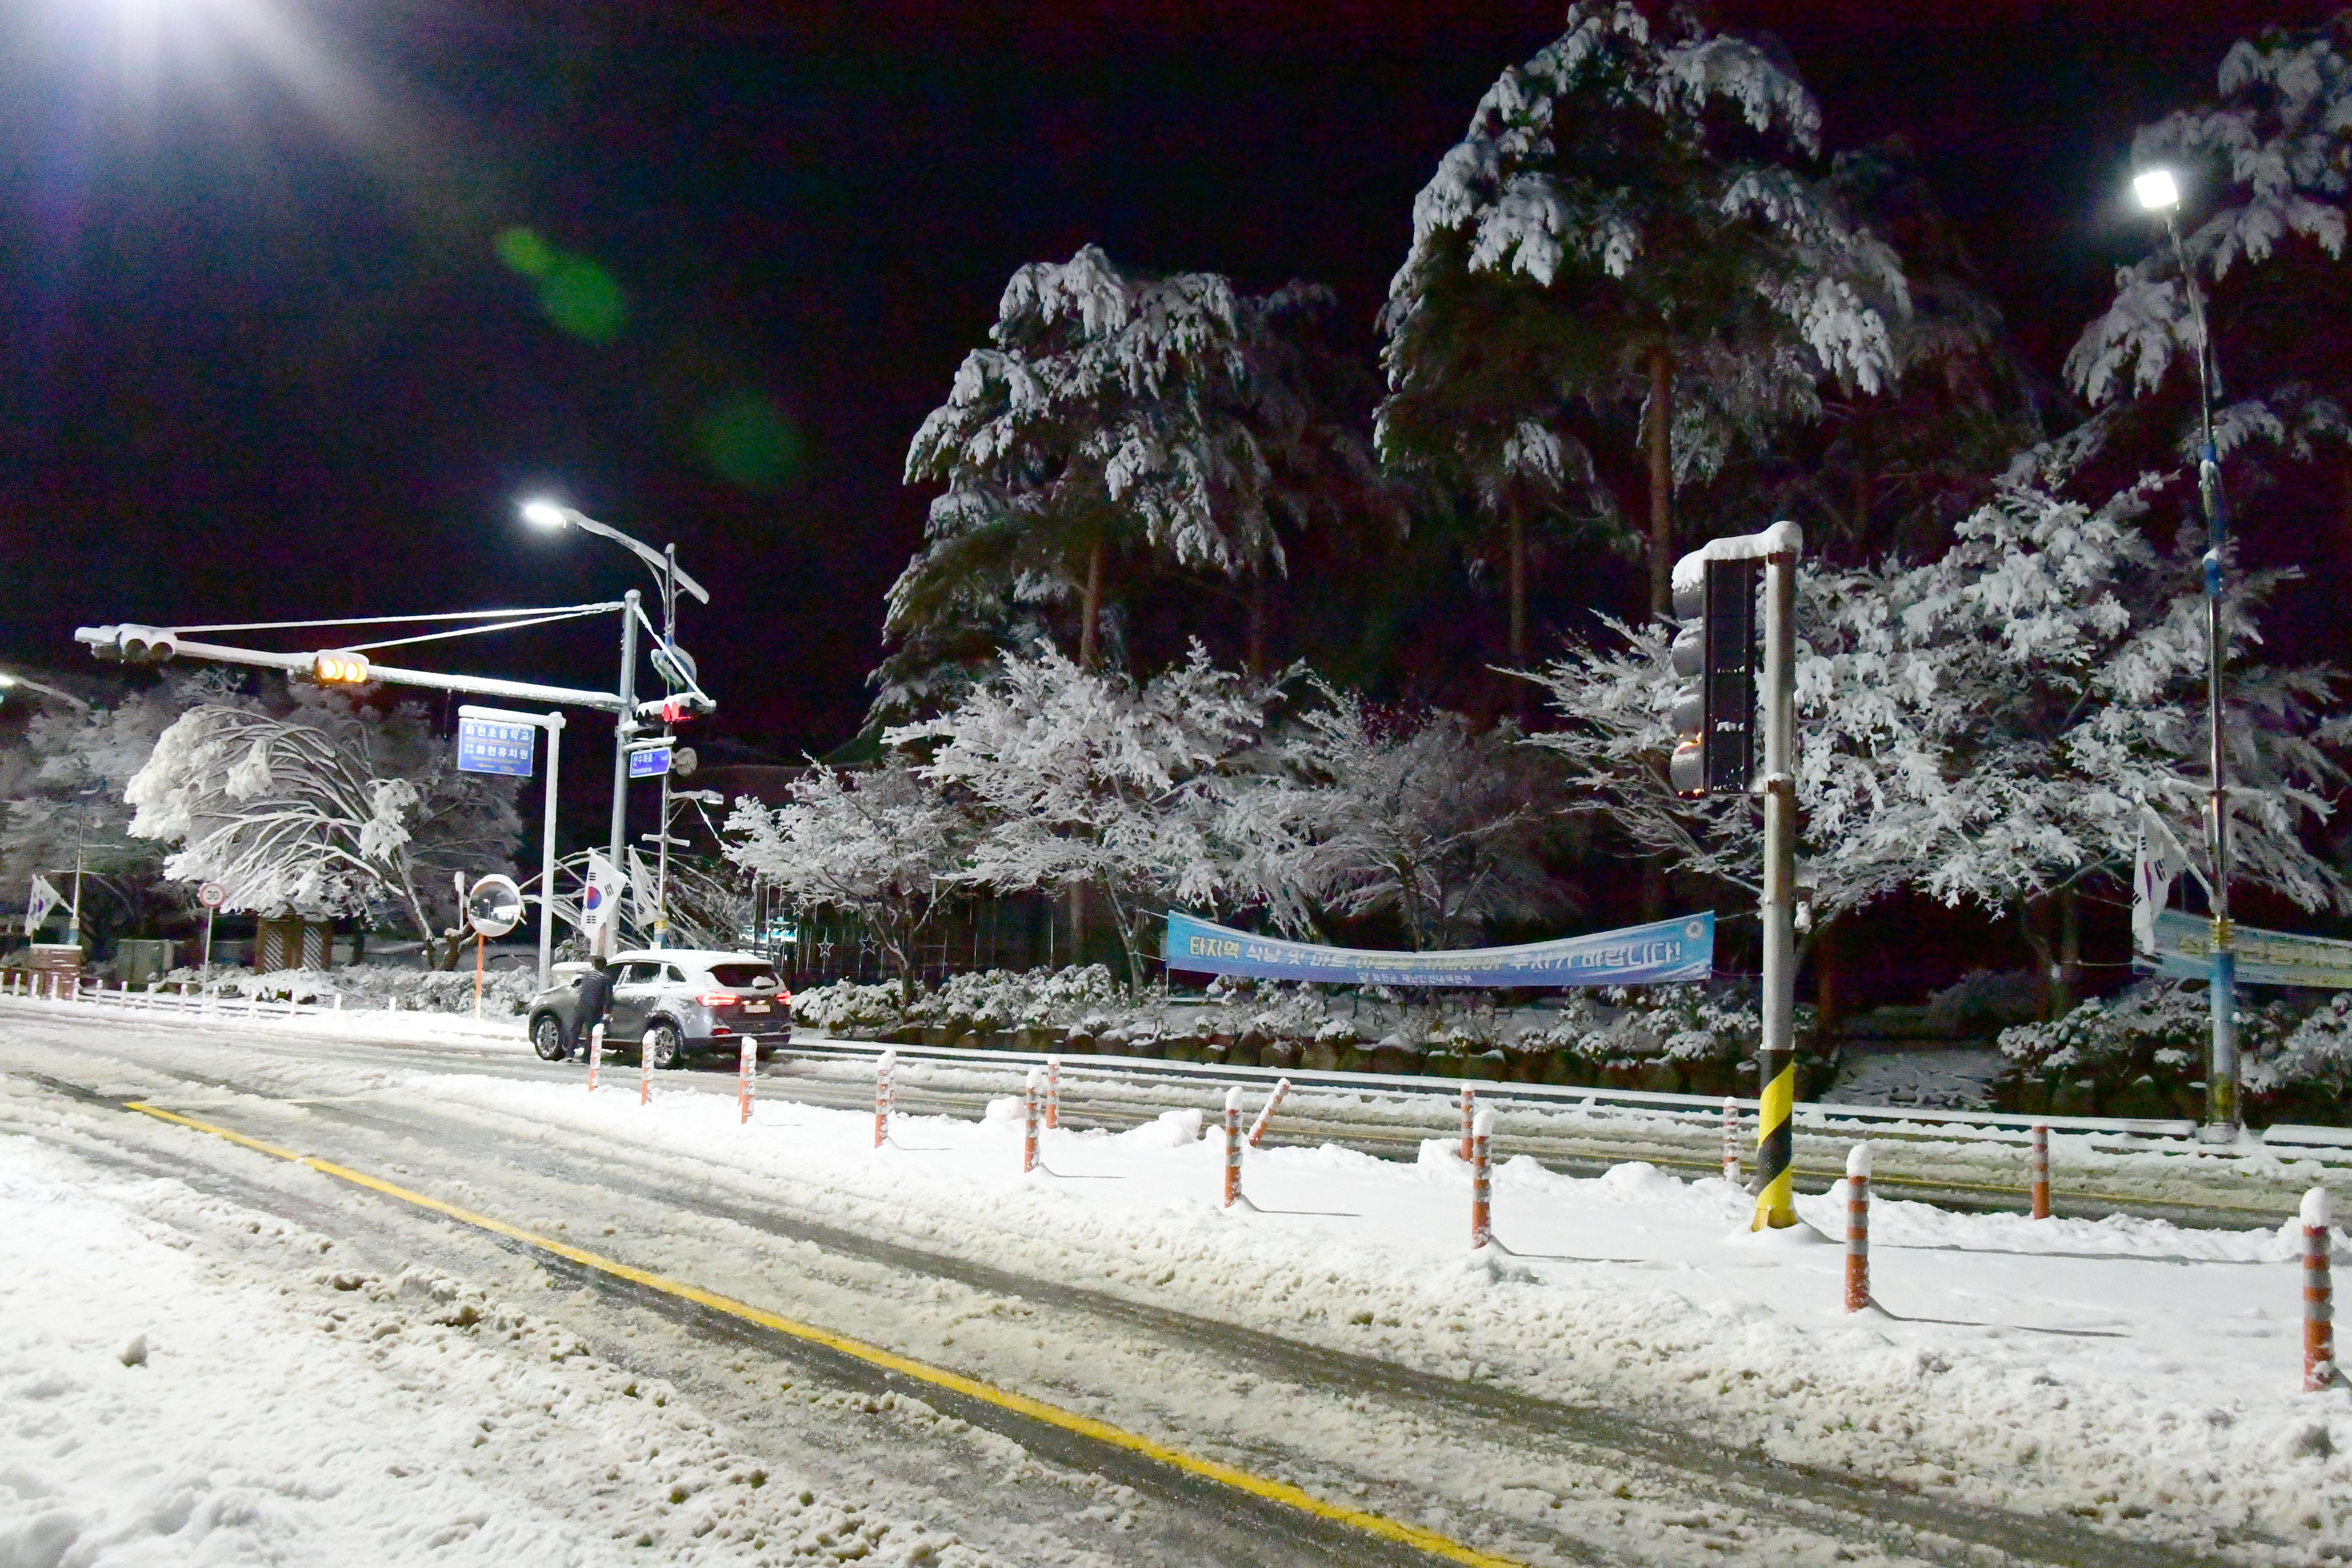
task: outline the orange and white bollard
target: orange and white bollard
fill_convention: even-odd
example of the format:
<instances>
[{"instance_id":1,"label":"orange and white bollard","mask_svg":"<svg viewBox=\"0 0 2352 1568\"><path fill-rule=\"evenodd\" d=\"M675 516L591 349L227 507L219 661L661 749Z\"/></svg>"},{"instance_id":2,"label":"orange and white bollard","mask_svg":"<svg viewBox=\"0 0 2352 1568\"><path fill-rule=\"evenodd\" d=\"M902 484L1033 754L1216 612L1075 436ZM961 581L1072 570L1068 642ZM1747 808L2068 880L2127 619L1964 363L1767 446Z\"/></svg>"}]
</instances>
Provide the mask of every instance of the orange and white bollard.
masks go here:
<instances>
[{"instance_id":1,"label":"orange and white bollard","mask_svg":"<svg viewBox=\"0 0 2352 1568\"><path fill-rule=\"evenodd\" d=\"M753 1087L752 1080L756 1064L757 1041L755 1037L745 1036L740 1042L739 1066L739 1105L740 1124L748 1124L751 1117Z\"/></svg>"},{"instance_id":2,"label":"orange and white bollard","mask_svg":"<svg viewBox=\"0 0 2352 1568\"><path fill-rule=\"evenodd\" d=\"M1736 1187L1741 1181L1741 1165L1739 1151L1739 1114L1736 1100L1726 1096L1721 1107L1721 1166L1723 1178Z\"/></svg>"},{"instance_id":3,"label":"orange and white bollard","mask_svg":"<svg viewBox=\"0 0 2352 1568\"><path fill-rule=\"evenodd\" d=\"M654 1034L649 1030L640 1040L640 1104L645 1105L650 1102L653 1076L654 1050Z\"/></svg>"},{"instance_id":4,"label":"orange and white bollard","mask_svg":"<svg viewBox=\"0 0 2352 1568\"><path fill-rule=\"evenodd\" d=\"M1242 1134L1241 1126L1242 1089L1236 1086L1228 1089L1223 1107L1223 1121L1224 1149L1223 1188L1223 1207L1231 1208L1241 1196L1242 1167Z\"/></svg>"},{"instance_id":5,"label":"orange and white bollard","mask_svg":"<svg viewBox=\"0 0 2352 1568\"><path fill-rule=\"evenodd\" d=\"M1045 1066L1045 1097L1043 1111L1044 1127L1047 1130L1058 1129L1058 1077L1060 1062L1058 1057L1047 1057Z\"/></svg>"},{"instance_id":6,"label":"orange and white bollard","mask_svg":"<svg viewBox=\"0 0 2352 1568\"><path fill-rule=\"evenodd\" d=\"M1844 1308L1849 1312L1864 1310L1871 1305L1868 1258L1869 1186L1872 1161L1869 1144L1861 1142L1851 1149L1846 1163L1847 1211L1844 1281Z\"/></svg>"},{"instance_id":7,"label":"orange and white bollard","mask_svg":"<svg viewBox=\"0 0 2352 1568\"><path fill-rule=\"evenodd\" d=\"M1246 1136L1246 1142L1251 1148L1258 1147L1272 1116L1286 1098L1292 1086L1286 1077L1278 1079L1267 1100L1254 1121Z\"/></svg>"},{"instance_id":8,"label":"orange and white bollard","mask_svg":"<svg viewBox=\"0 0 2352 1568\"><path fill-rule=\"evenodd\" d=\"M886 1050L877 1060L875 1107L874 1146L880 1149L887 1142L894 1098L892 1077L895 1068L895 1050Z\"/></svg>"},{"instance_id":9,"label":"orange and white bollard","mask_svg":"<svg viewBox=\"0 0 2352 1568\"><path fill-rule=\"evenodd\" d=\"M2300 1205L2304 1235L2304 1387L2306 1392L2322 1392L2335 1385L2337 1379L2333 1350L2331 1254L2332 1241L2332 1205L2329 1193L2322 1186L2307 1190Z\"/></svg>"},{"instance_id":10,"label":"orange and white bollard","mask_svg":"<svg viewBox=\"0 0 2352 1568\"><path fill-rule=\"evenodd\" d=\"M2051 1217L2048 1139L2050 1131L2045 1124L2035 1124L2031 1131L2030 1155L2030 1178L2032 1217L2038 1220Z\"/></svg>"},{"instance_id":11,"label":"orange and white bollard","mask_svg":"<svg viewBox=\"0 0 2352 1568\"><path fill-rule=\"evenodd\" d=\"M1477 1111L1475 1089L1465 1081L1462 1087L1460 1100L1461 1121L1461 1139L1460 1158L1466 1163L1471 1160L1475 1121Z\"/></svg>"},{"instance_id":12,"label":"orange and white bollard","mask_svg":"<svg viewBox=\"0 0 2352 1568\"><path fill-rule=\"evenodd\" d=\"M1024 1174L1034 1171L1038 1164L1039 1119L1042 1074L1033 1068L1027 1074L1024 1089L1024 1110L1023 1171Z\"/></svg>"},{"instance_id":13,"label":"orange and white bollard","mask_svg":"<svg viewBox=\"0 0 2352 1568\"><path fill-rule=\"evenodd\" d=\"M589 1044L587 1085L589 1092L593 1093L596 1089L605 1034L605 1025L600 1021L592 1026Z\"/></svg>"},{"instance_id":14,"label":"orange and white bollard","mask_svg":"<svg viewBox=\"0 0 2352 1568\"><path fill-rule=\"evenodd\" d=\"M1471 1168L1471 1249L1483 1249L1492 1240L1490 1154L1493 1117L1491 1110L1480 1110L1473 1121L1467 1156Z\"/></svg>"}]
</instances>

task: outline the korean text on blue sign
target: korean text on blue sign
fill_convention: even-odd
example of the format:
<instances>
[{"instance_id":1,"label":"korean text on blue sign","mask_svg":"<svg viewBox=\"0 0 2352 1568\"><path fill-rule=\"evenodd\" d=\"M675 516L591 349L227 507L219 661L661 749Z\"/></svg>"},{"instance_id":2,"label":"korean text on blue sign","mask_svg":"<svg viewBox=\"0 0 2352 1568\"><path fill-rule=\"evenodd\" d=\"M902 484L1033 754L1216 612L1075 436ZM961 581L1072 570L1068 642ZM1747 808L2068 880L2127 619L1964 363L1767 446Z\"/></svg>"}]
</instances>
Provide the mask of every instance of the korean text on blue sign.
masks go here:
<instances>
[{"instance_id":1,"label":"korean text on blue sign","mask_svg":"<svg viewBox=\"0 0 2352 1568\"><path fill-rule=\"evenodd\" d=\"M457 736L457 763L458 771L526 778L534 774L536 726L461 715Z\"/></svg>"},{"instance_id":2,"label":"korean text on blue sign","mask_svg":"<svg viewBox=\"0 0 2352 1568\"><path fill-rule=\"evenodd\" d=\"M1563 987L1706 980L1712 966L1715 916L1707 911L1640 926L1557 941L1488 949L1418 952L1323 947L1255 935L1175 913L1169 914L1163 960L1171 970L1351 984L1492 987Z\"/></svg>"},{"instance_id":3,"label":"korean text on blue sign","mask_svg":"<svg viewBox=\"0 0 2352 1568\"><path fill-rule=\"evenodd\" d=\"M671 768L672 749L667 746L634 752L629 756L629 776L633 778L656 777L668 773Z\"/></svg>"}]
</instances>

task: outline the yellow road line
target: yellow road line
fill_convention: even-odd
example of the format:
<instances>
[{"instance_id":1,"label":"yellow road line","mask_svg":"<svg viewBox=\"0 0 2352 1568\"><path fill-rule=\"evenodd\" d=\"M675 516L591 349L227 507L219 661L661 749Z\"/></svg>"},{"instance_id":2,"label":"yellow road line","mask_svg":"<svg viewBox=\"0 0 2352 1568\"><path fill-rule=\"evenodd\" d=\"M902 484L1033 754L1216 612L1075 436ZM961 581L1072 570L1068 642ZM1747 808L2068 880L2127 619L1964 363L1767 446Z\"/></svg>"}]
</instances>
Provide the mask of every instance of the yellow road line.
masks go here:
<instances>
[{"instance_id":1,"label":"yellow road line","mask_svg":"<svg viewBox=\"0 0 2352 1568\"><path fill-rule=\"evenodd\" d=\"M809 1324L547 1237L341 1165L139 1101L125 1108L285 1160L620 1279L1160 1463L1169 1468L1468 1568L1525 1568L1518 1561L1481 1551L1411 1523L1332 1503L1292 1485L1199 1456L1067 1409Z\"/></svg>"}]
</instances>

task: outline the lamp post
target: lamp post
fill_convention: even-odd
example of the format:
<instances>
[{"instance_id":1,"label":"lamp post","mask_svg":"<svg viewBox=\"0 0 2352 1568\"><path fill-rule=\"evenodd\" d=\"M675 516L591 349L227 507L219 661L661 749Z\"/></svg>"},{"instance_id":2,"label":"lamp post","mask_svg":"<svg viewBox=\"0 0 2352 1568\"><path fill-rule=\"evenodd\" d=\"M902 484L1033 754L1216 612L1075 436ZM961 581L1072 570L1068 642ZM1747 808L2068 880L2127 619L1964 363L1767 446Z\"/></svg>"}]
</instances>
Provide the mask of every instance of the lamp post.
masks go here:
<instances>
[{"instance_id":1,"label":"lamp post","mask_svg":"<svg viewBox=\"0 0 2352 1568\"><path fill-rule=\"evenodd\" d=\"M2221 628L2221 586L2228 518L2213 426L2214 382L2217 378L2203 302L2177 227L2179 190L2171 171L2158 168L2137 175L2132 185L2144 209L2161 215L2187 297L2195 332L2201 437L2198 477L2199 496L2208 531L2208 549L2202 559L2208 647L2210 795L2207 832L2210 867L2211 963L2210 998L2211 1038L2205 1138L2214 1142L2234 1142L2241 1127L2239 1053L2234 1015L2236 968L2229 906L2229 811L2223 725L2225 647Z\"/></svg>"},{"instance_id":2,"label":"lamp post","mask_svg":"<svg viewBox=\"0 0 2352 1568\"><path fill-rule=\"evenodd\" d=\"M567 506L542 498L525 501L520 509L526 522L551 531L571 528L613 541L637 556L653 574L662 594L664 657L656 657L656 667L664 671L667 687L676 648L677 594L682 589L707 605L709 592L677 564L674 542L659 552L627 534ZM615 731L614 766L609 841L611 860L616 875L626 874L626 805L631 743L638 735L635 690L639 595L633 589L626 594L622 623L618 694L622 706ZM662 832L667 836L667 808L665 803Z\"/></svg>"}]
</instances>

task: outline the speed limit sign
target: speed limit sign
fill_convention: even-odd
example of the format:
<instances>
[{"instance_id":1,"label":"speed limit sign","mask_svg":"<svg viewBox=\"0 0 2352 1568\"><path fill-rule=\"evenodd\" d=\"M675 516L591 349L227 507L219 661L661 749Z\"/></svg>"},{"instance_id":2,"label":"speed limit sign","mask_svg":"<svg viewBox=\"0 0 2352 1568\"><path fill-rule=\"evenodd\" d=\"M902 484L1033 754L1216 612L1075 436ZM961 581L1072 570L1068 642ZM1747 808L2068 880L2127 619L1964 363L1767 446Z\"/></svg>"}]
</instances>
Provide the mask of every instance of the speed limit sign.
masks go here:
<instances>
[{"instance_id":1,"label":"speed limit sign","mask_svg":"<svg viewBox=\"0 0 2352 1568\"><path fill-rule=\"evenodd\" d=\"M201 885L197 895L200 903L208 910L215 910L226 901L227 891L224 886L216 882L206 882Z\"/></svg>"}]
</instances>

